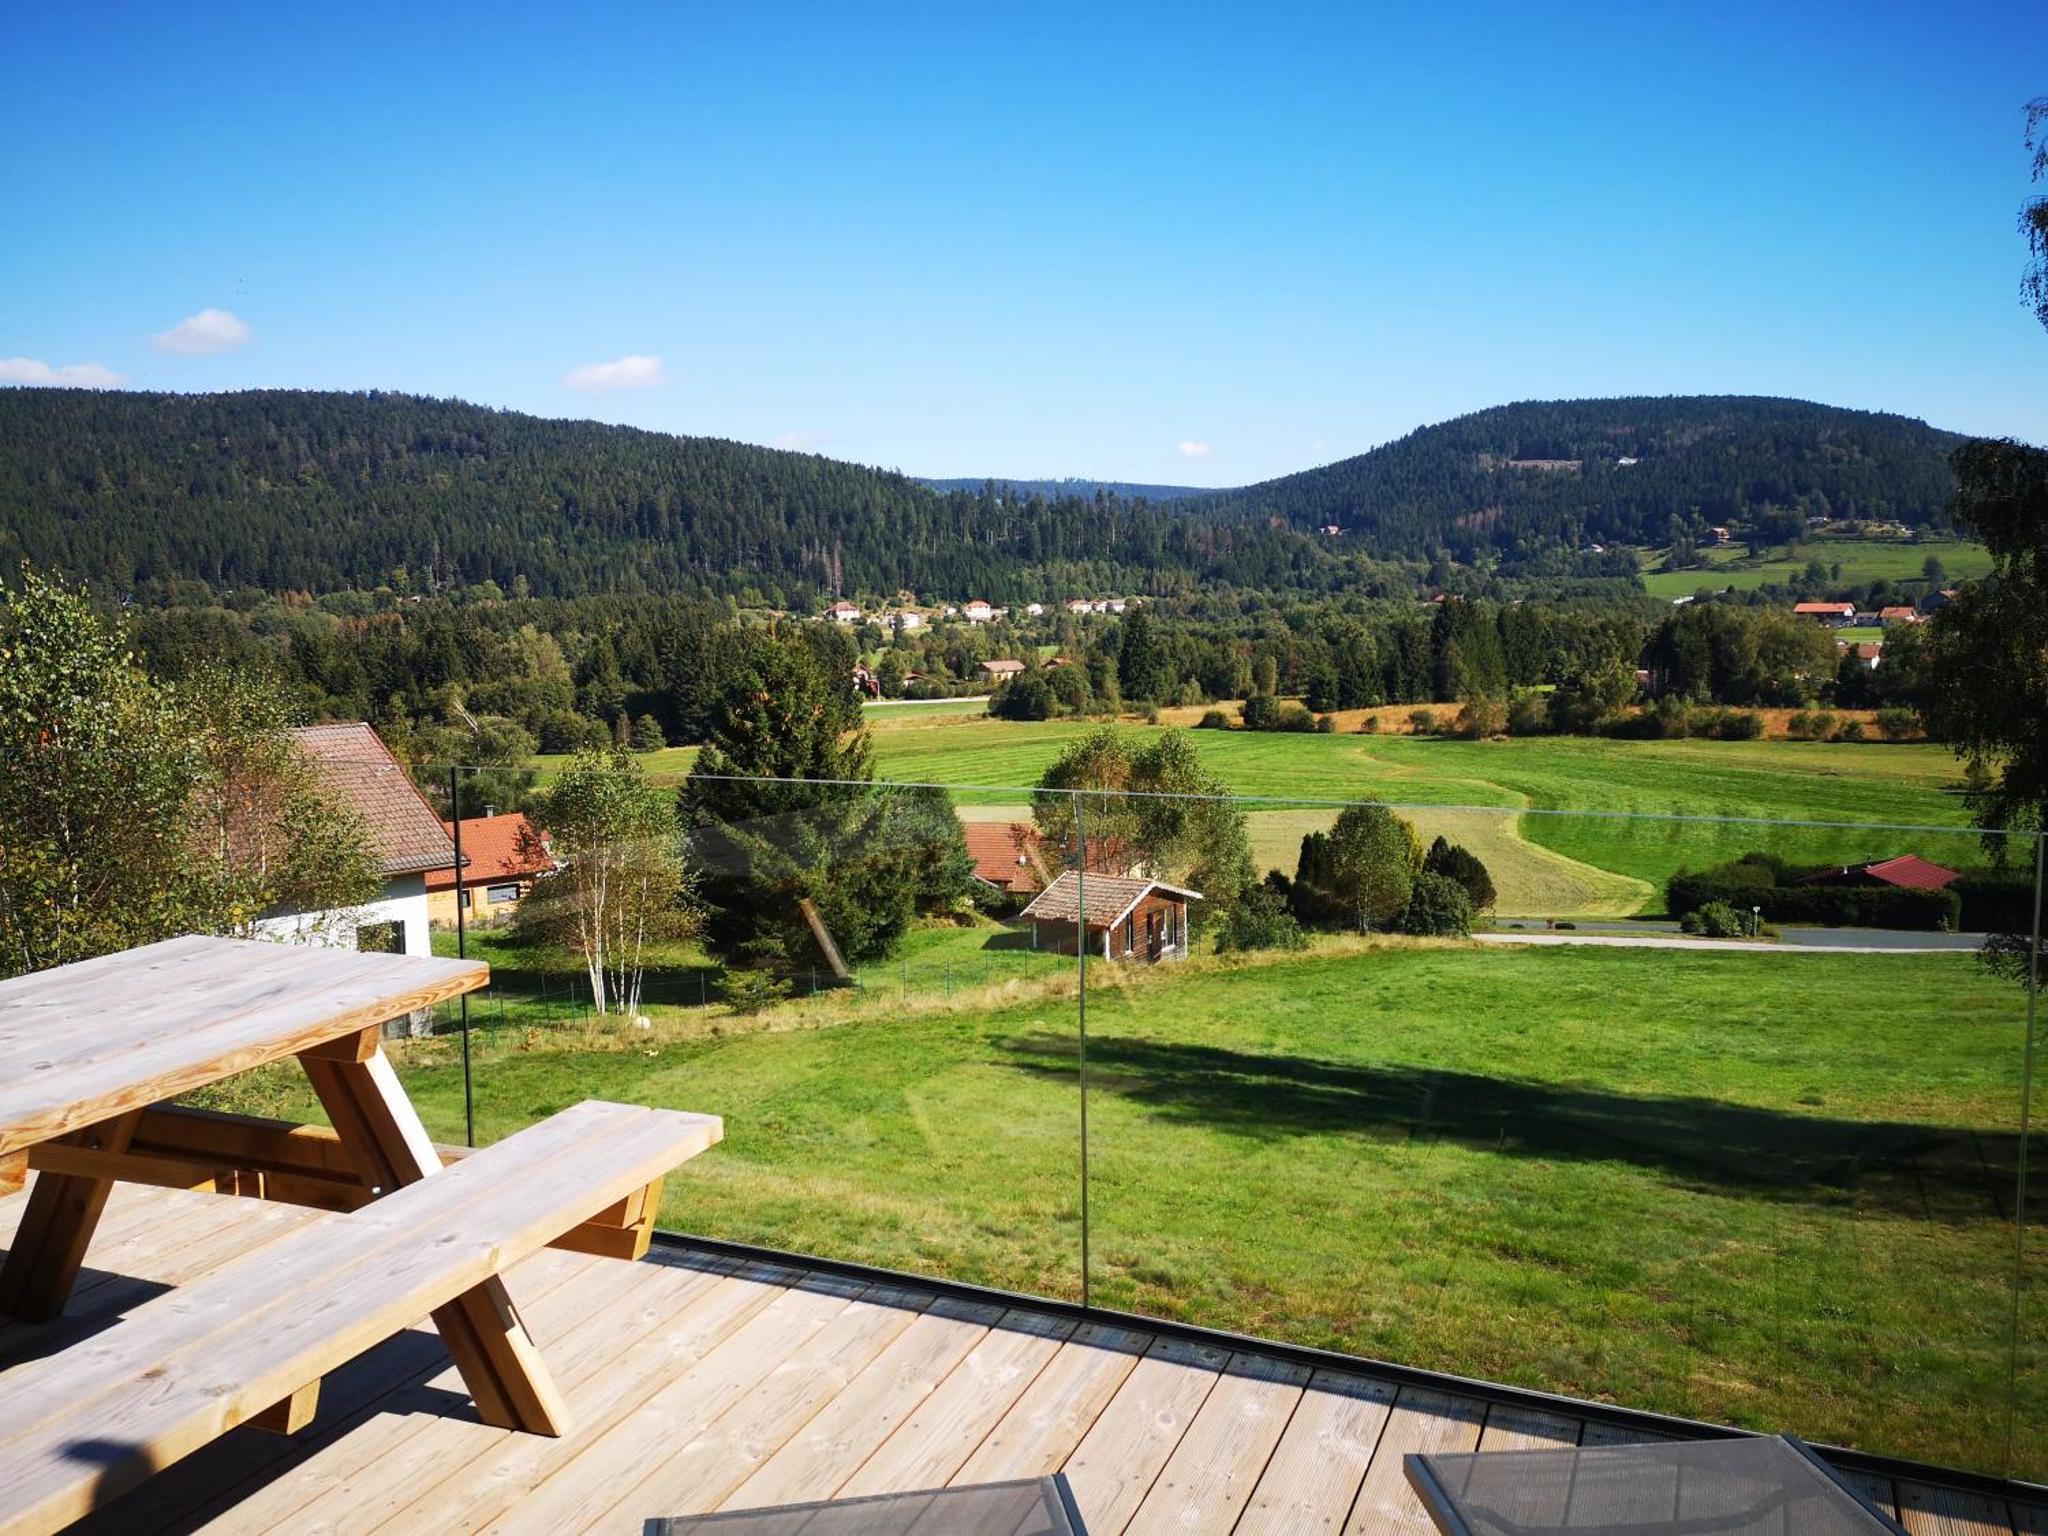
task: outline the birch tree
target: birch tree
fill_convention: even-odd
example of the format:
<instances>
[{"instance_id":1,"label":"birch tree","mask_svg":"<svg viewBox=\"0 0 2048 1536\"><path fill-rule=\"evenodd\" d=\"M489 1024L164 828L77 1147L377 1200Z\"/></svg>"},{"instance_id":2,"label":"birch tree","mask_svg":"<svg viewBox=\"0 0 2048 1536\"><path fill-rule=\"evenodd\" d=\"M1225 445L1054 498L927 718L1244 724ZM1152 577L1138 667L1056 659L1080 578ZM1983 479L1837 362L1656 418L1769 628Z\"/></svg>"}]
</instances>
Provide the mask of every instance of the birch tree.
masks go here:
<instances>
[{"instance_id":1,"label":"birch tree","mask_svg":"<svg viewBox=\"0 0 2048 1536\"><path fill-rule=\"evenodd\" d=\"M700 916L686 877L669 797L647 784L637 762L625 750L581 752L536 802L534 817L551 834L560 869L539 879L533 896L518 909L517 930L525 940L559 946L575 953L586 967L595 1012L635 1016L640 1010L648 946L686 937L697 931Z\"/></svg>"}]
</instances>

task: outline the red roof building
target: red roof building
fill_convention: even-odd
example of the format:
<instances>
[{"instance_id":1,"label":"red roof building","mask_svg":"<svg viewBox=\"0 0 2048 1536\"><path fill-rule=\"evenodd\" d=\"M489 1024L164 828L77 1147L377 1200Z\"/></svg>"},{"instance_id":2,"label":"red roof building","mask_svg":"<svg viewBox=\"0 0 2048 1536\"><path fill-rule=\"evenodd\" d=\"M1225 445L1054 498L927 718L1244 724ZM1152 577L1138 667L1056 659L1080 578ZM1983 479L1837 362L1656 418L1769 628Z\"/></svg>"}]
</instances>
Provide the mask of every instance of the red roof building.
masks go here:
<instances>
[{"instance_id":1,"label":"red roof building","mask_svg":"<svg viewBox=\"0 0 2048 1536\"><path fill-rule=\"evenodd\" d=\"M1026 823L970 822L962 823L963 838L977 878L1000 891L1022 895L1037 892L1045 883L1043 871L1048 867L1040 837L1034 828Z\"/></svg>"},{"instance_id":2,"label":"red roof building","mask_svg":"<svg viewBox=\"0 0 2048 1536\"><path fill-rule=\"evenodd\" d=\"M465 862L460 883L465 920L475 922L508 915L531 890L534 879L557 868L548 836L537 829L523 813L514 813L462 819L461 844ZM444 867L427 873L430 920L453 925L457 915L457 884L454 869ZM453 840L454 822L441 823Z\"/></svg>"},{"instance_id":3,"label":"red roof building","mask_svg":"<svg viewBox=\"0 0 2048 1536\"><path fill-rule=\"evenodd\" d=\"M1933 863L1911 853L1883 860L1831 869L1806 877L1804 883L1825 884L1881 884L1910 889L1942 890L1960 877L1959 872Z\"/></svg>"},{"instance_id":4,"label":"red roof building","mask_svg":"<svg viewBox=\"0 0 2048 1536\"><path fill-rule=\"evenodd\" d=\"M1795 615L1812 617L1845 622L1853 618L1856 611L1853 603L1808 601L1795 604L1793 610Z\"/></svg>"}]
</instances>

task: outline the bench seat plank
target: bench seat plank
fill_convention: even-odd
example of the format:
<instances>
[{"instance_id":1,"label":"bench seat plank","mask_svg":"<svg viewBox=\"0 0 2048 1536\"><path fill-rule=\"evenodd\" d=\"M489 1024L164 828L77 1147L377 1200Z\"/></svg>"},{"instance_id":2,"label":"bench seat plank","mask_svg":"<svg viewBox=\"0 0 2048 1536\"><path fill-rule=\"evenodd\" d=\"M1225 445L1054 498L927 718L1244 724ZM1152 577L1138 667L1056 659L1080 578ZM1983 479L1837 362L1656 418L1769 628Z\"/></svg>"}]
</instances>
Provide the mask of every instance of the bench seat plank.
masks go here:
<instances>
[{"instance_id":1,"label":"bench seat plank","mask_svg":"<svg viewBox=\"0 0 2048 1536\"><path fill-rule=\"evenodd\" d=\"M587 1101L350 1213L316 1216L295 1232L140 1307L124 1322L72 1348L0 1374L0 1534L53 1531L467 1292L716 1142L723 1130L715 1117Z\"/></svg>"}]
</instances>

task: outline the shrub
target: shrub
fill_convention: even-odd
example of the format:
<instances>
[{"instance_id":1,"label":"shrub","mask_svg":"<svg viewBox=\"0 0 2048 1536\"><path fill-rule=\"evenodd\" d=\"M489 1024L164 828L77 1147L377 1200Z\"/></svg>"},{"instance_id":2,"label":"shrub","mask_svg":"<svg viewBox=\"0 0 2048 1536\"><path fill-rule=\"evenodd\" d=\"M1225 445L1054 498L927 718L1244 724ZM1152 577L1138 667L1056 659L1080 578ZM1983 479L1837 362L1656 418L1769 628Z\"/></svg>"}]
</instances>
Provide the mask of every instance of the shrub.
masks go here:
<instances>
[{"instance_id":1,"label":"shrub","mask_svg":"<svg viewBox=\"0 0 2048 1536\"><path fill-rule=\"evenodd\" d=\"M1753 711L1742 711L1725 708L1719 708L1695 713L1690 724L1691 734L1697 737L1724 740L1753 740L1761 737L1764 727L1763 716Z\"/></svg>"},{"instance_id":2,"label":"shrub","mask_svg":"<svg viewBox=\"0 0 2048 1536\"><path fill-rule=\"evenodd\" d=\"M1271 885L1248 886L1225 915L1216 930L1216 949L1219 954L1263 950L1298 950L1306 948L1307 940L1298 922L1289 910L1286 894Z\"/></svg>"},{"instance_id":3,"label":"shrub","mask_svg":"<svg viewBox=\"0 0 2048 1536\"><path fill-rule=\"evenodd\" d=\"M1275 729L1280 711L1279 701L1271 694L1259 693L1247 698L1241 708L1241 717L1244 728L1248 730L1262 731Z\"/></svg>"},{"instance_id":4,"label":"shrub","mask_svg":"<svg viewBox=\"0 0 2048 1536\"><path fill-rule=\"evenodd\" d=\"M1004 682L996 689L987 706L987 712L992 716L1013 721L1043 721L1051 718L1055 710L1055 701L1050 686L1042 675L1036 672L1026 672Z\"/></svg>"},{"instance_id":5,"label":"shrub","mask_svg":"<svg viewBox=\"0 0 2048 1536\"><path fill-rule=\"evenodd\" d=\"M1317 717L1315 721L1315 729L1317 733L1330 734L1336 731L1336 721L1333 715L1325 713Z\"/></svg>"},{"instance_id":6,"label":"shrub","mask_svg":"<svg viewBox=\"0 0 2048 1536\"><path fill-rule=\"evenodd\" d=\"M1197 729L1229 729L1231 724L1222 710L1208 709L1197 723Z\"/></svg>"},{"instance_id":7,"label":"shrub","mask_svg":"<svg viewBox=\"0 0 2048 1536\"><path fill-rule=\"evenodd\" d=\"M1376 714L1366 716L1360 724L1358 729L1361 734L1377 734L1381 729L1379 716Z\"/></svg>"},{"instance_id":8,"label":"shrub","mask_svg":"<svg viewBox=\"0 0 2048 1536\"><path fill-rule=\"evenodd\" d=\"M1904 740L1914 735L1918 728L1918 720L1915 711L1906 707L1892 706L1879 709L1876 713L1875 721L1879 731L1889 740Z\"/></svg>"},{"instance_id":9,"label":"shrub","mask_svg":"<svg viewBox=\"0 0 2048 1536\"><path fill-rule=\"evenodd\" d=\"M1425 858L1424 871L1451 879L1464 890L1475 913L1492 909L1497 893L1487 868L1479 858L1461 845L1453 844L1440 834L1432 844Z\"/></svg>"},{"instance_id":10,"label":"shrub","mask_svg":"<svg viewBox=\"0 0 2048 1536\"><path fill-rule=\"evenodd\" d=\"M1471 930L1474 908L1464 888L1447 876L1425 872L1414 876L1408 901L1399 918L1398 931L1415 936L1468 936Z\"/></svg>"},{"instance_id":11,"label":"shrub","mask_svg":"<svg viewBox=\"0 0 2048 1536\"><path fill-rule=\"evenodd\" d=\"M1429 735L1435 732L1437 725L1437 718L1433 711L1426 709L1418 709L1411 712L1407 719L1413 735Z\"/></svg>"},{"instance_id":12,"label":"shrub","mask_svg":"<svg viewBox=\"0 0 2048 1536\"><path fill-rule=\"evenodd\" d=\"M1531 690L1516 693L1508 708L1506 727L1509 736L1528 736L1546 734L1551 730L1549 700L1547 695Z\"/></svg>"},{"instance_id":13,"label":"shrub","mask_svg":"<svg viewBox=\"0 0 2048 1536\"><path fill-rule=\"evenodd\" d=\"M1507 727L1507 711L1498 699L1476 696L1465 701L1455 719L1451 732L1458 737L1469 740L1485 739L1503 734Z\"/></svg>"},{"instance_id":14,"label":"shrub","mask_svg":"<svg viewBox=\"0 0 2048 1536\"><path fill-rule=\"evenodd\" d=\"M1756 906L1768 921L1931 931L1953 930L1958 924L1962 901L1954 890L1936 891L1881 886L1798 884L1798 873L1770 855L1747 855L1742 859L1703 873L1679 872L1666 883L1667 910L1680 913L1696 912L1714 901L1725 902L1745 914Z\"/></svg>"},{"instance_id":15,"label":"shrub","mask_svg":"<svg viewBox=\"0 0 2048 1536\"><path fill-rule=\"evenodd\" d=\"M734 1013L747 1016L756 1015L790 995L790 982L763 970L727 970L721 979L721 994Z\"/></svg>"},{"instance_id":16,"label":"shrub","mask_svg":"<svg viewBox=\"0 0 2048 1536\"><path fill-rule=\"evenodd\" d=\"M1316 729L1316 717L1303 705L1297 702L1290 701L1280 705L1273 724L1268 729L1283 732L1310 733Z\"/></svg>"},{"instance_id":17,"label":"shrub","mask_svg":"<svg viewBox=\"0 0 2048 1536\"><path fill-rule=\"evenodd\" d=\"M1834 734L1835 741L1854 742L1862 741L1865 736L1865 730L1861 720L1849 719L1841 724Z\"/></svg>"},{"instance_id":18,"label":"shrub","mask_svg":"<svg viewBox=\"0 0 2048 1536\"><path fill-rule=\"evenodd\" d=\"M1801 711L1789 716L1787 723L1787 732L1793 739L1824 741L1833 734L1836 723L1835 715L1829 710Z\"/></svg>"},{"instance_id":19,"label":"shrub","mask_svg":"<svg viewBox=\"0 0 2048 1536\"><path fill-rule=\"evenodd\" d=\"M1750 918L1725 901L1710 901L1697 911L1687 916L1696 926L1687 930L1711 938L1734 938L1746 936Z\"/></svg>"}]
</instances>

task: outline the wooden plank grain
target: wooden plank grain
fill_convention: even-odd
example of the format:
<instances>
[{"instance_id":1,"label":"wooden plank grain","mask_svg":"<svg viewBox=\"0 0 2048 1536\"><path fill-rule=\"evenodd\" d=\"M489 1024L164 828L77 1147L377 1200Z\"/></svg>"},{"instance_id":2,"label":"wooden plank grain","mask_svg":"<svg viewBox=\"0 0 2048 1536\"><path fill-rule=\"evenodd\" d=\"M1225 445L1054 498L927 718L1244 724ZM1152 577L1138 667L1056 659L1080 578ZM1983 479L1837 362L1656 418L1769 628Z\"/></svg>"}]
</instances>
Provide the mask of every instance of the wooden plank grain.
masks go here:
<instances>
[{"instance_id":1,"label":"wooden plank grain","mask_svg":"<svg viewBox=\"0 0 2048 1536\"><path fill-rule=\"evenodd\" d=\"M2011 1513L2004 1501L1962 1490L1901 1480L1896 1483L1899 1521L1912 1536L2012 1536Z\"/></svg>"},{"instance_id":2,"label":"wooden plank grain","mask_svg":"<svg viewBox=\"0 0 2048 1536\"><path fill-rule=\"evenodd\" d=\"M1255 1490L1237 1529L1237 1536L1288 1536L1341 1532L1355 1501L1397 1395L1392 1383L1321 1369L1313 1376Z\"/></svg>"},{"instance_id":3,"label":"wooden plank grain","mask_svg":"<svg viewBox=\"0 0 2048 1536\"><path fill-rule=\"evenodd\" d=\"M781 1364L818 1337L866 1288L830 1277L811 1277L782 1293L707 1354L684 1369L593 1440L564 1437L575 1448L569 1460L552 1464L545 1476L503 1507L487 1525L470 1529L553 1532L583 1530L598 1522L666 1447L684 1443L754 1389ZM431 1508L422 1511L421 1525L430 1529L442 1521ZM393 1522L393 1531L420 1527Z\"/></svg>"},{"instance_id":4,"label":"wooden plank grain","mask_svg":"<svg viewBox=\"0 0 2048 1536\"><path fill-rule=\"evenodd\" d=\"M1347 1536L1435 1536L1435 1528L1406 1480L1402 1459L1407 1454L1466 1452L1476 1448L1485 1415L1484 1403L1422 1388L1402 1387L1384 1427L1346 1528Z\"/></svg>"},{"instance_id":5,"label":"wooden plank grain","mask_svg":"<svg viewBox=\"0 0 2048 1536\"><path fill-rule=\"evenodd\" d=\"M1231 1359L1228 1349L1168 1339L1155 1339L1062 1468L1089 1530L1115 1536L1134 1516Z\"/></svg>"},{"instance_id":6,"label":"wooden plank grain","mask_svg":"<svg viewBox=\"0 0 2048 1536\"><path fill-rule=\"evenodd\" d=\"M369 954L226 939L182 939L0 983L0 1156L90 1126L487 984L489 968L480 962Z\"/></svg>"},{"instance_id":7,"label":"wooden plank grain","mask_svg":"<svg viewBox=\"0 0 2048 1536\"><path fill-rule=\"evenodd\" d=\"M1083 1323L951 1479L950 1485L1050 1476L1059 1470L1152 1343L1149 1335L1099 1323Z\"/></svg>"},{"instance_id":8,"label":"wooden plank grain","mask_svg":"<svg viewBox=\"0 0 2048 1536\"><path fill-rule=\"evenodd\" d=\"M841 1496L863 1496L945 1486L1058 1354L1077 1326L1072 1321L1027 1309L1010 1310L840 1488Z\"/></svg>"},{"instance_id":9,"label":"wooden plank grain","mask_svg":"<svg viewBox=\"0 0 2048 1536\"><path fill-rule=\"evenodd\" d=\"M1306 1366L1241 1352L1233 1356L1128 1527L1131 1536L1165 1536L1171 1532L1227 1533L1233 1530L1301 1398L1311 1374Z\"/></svg>"},{"instance_id":10,"label":"wooden plank grain","mask_svg":"<svg viewBox=\"0 0 2048 1536\"><path fill-rule=\"evenodd\" d=\"M918 1317L867 1368L724 1499L720 1509L750 1508L831 1498L1002 1319L1000 1307L943 1297Z\"/></svg>"},{"instance_id":11,"label":"wooden plank grain","mask_svg":"<svg viewBox=\"0 0 2048 1536\"><path fill-rule=\"evenodd\" d=\"M839 1394L912 1325L932 1299L928 1296L876 1289L858 1297L835 1316L826 1330L797 1356L784 1359L750 1393L665 1455L657 1450L644 1477L620 1494L612 1513L637 1526L648 1508L677 1513L704 1513L716 1508L750 1475Z\"/></svg>"}]
</instances>

